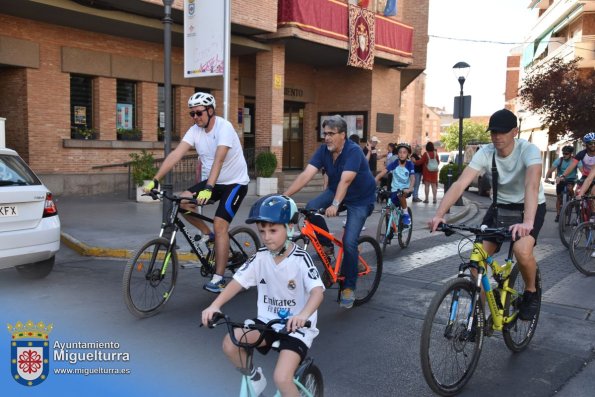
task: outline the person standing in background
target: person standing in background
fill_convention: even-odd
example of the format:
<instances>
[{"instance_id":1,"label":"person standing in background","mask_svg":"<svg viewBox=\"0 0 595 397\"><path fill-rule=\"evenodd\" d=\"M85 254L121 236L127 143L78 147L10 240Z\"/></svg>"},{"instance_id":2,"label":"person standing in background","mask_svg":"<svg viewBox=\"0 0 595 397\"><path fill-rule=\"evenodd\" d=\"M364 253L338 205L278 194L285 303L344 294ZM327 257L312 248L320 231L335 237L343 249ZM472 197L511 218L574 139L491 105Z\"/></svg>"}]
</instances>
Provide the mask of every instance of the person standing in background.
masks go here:
<instances>
[{"instance_id":1,"label":"person standing in background","mask_svg":"<svg viewBox=\"0 0 595 397\"><path fill-rule=\"evenodd\" d=\"M421 146L416 144L413 154L411 155L411 159L414 164L414 169L415 173L414 175L415 179L414 184L413 197L412 202L419 202L423 201L419 197L419 189L422 177L423 164L418 165L417 162L421 160Z\"/></svg>"},{"instance_id":2,"label":"person standing in background","mask_svg":"<svg viewBox=\"0 0 595 397\"><path fill-rule=\"evenodd\" d=\"M422 172L425 194L425 198L424 203L429 203L429 189L432 188L433 198L433 203L437 203L438 168L439 158L432 142L428 142L426 145L426 150L418 164L423 167Z\"/></svg>"},{"instance_id":3,"label":"person standing in background","mask_svg":"<svg viewBox=\"0 0 595 397\"><path fill-rule=\"evenodd\" d=\"M374 135L368 142L363 150L365 156L368 161L372 175L375 176L377 172L377 161L379 158L379 154L380 150L377 148L377 144L381 141Z\"/></svg>"}]
</instances>

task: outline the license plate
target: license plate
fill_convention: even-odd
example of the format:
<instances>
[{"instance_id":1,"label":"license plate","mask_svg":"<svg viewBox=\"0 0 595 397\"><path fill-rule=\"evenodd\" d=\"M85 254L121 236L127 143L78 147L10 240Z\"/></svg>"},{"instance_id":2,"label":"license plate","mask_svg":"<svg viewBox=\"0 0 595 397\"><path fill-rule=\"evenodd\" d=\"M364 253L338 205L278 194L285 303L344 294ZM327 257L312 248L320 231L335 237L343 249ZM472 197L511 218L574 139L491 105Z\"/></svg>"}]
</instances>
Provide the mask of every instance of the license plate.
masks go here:
<instances>
[{"instance_id":1,"label":"license plate","mask_svg":"<svg viewBox=\"0 0 595 397\"><path fill-rule=\"evenodd\" d=\"M4 206L0 205L0 217L7 217L18 216L17 206Z\"/></svg>"}]
</instances>

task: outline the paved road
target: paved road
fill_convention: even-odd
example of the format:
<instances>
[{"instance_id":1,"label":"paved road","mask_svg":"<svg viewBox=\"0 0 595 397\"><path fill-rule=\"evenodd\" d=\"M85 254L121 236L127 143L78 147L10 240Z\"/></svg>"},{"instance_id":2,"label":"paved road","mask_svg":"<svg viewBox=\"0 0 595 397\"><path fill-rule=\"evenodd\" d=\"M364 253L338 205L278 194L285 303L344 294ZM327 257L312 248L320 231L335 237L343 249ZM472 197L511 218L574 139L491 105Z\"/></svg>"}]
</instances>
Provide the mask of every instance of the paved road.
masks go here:
<instances>
[{"instance_id":1,"label":"paved road","mask_svg":"<svg viewBox=\"0 0 595 397\"><path fill-rule=\"evenodd\" d=\"M55 323L50 342L118 342L120 347L109 352L129 352L131 360L104 362L92 361L73 364L53 359L52 368L105 368L132 369L131 375L60 375L52 373L44 383L28 390L26 396L51 395L144 396L161 395L230 396L237 394L239 376L225 360L220 350L223 329L207 330L198 327L200 310L209 304L213 296L199 288L204 280L196 269L182 269L174 296L161 313L154 317L142 320L134 319L123 305L120 283L125 260L87 257L65 248L60 252L55 270L47 279L33 282L21 279L12 269L0 270L0 305L4 322L34 320ZM324 375L326 396L432 396L422 377L419 361L419 334L428 303L440 284L456 272L457 256L453 248L456 238L427 233L419 216L414 220L414 237L408 249L389 247L385 257L385 272L378 292L369 304L347 311L339 309L334 301L336 290L329 290L319 312L321 335L316 340L311 353ZM528 350L520 354L510 354L499 335L487 340L476 373L461 395L584 396L592 396L595 384L593 359L595 355L595 320L592 315L595 305L595 279L586 278L575 271L557 236L552 212L548 215L537 249L544 282L544 305L536 335ZM249 291L239 296L227 309L228 313L238 317L254 311L255 291ZM10 371L6 368L0 375L0 387L5 395L23 396L25 389L10 379ZM262 365L269 380L276 356L272 354L265 357L257 356L257 365ZM0 362L9 362L8 348L0 350ZM490 203L469 194L482 208ZM107 226L125 224L125 219L105 222ZM472 211L467 215L469 223L479 222ZM107 234L109 229L97 229L97 234ZM267 387L268 396L272 394L272 387ZM9 336L7 332L5 342L8 347Z\"/></svg>"}]
</instances>

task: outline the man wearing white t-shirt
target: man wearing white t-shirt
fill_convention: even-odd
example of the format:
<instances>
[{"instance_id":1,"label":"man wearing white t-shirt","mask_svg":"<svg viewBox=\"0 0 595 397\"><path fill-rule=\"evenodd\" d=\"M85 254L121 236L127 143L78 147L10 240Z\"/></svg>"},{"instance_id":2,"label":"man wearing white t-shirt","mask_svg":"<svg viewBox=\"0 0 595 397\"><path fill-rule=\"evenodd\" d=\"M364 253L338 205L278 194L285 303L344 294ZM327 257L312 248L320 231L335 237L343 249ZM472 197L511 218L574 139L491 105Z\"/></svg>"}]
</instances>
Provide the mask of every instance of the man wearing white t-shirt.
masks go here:
<instances>
[{"instance_id":1,"label":"man wearing white t-shirt","mask_svg":"<svg viewBox=\"0 0 595 397\"><path fill-rule=\"evenodd\" d=\"M546 211L545 198L540 178L542 169L541 154L537 146L522 139L515 139L517 132L517 118L510 110L504 109L494 112L489 121L488 131L491 135L492 144L482 147L473 157L458 179L446 193L429 225L431 231L435 231L440 223L444 223L444 215L481 171L492 172L492 164L495 163L498 177L496 204L496 208L502 210L517 211L522 217L522 221L509 226L514 241L513 252L518 262L525 286L523 298L519 308L519 319L527 321L532 320L537 314L540 303L540 297L536 287L536 273L537 265L533 252L539 232L543 224ZM492 204L481 223L490 227L496 227L497 211ZM490 256L498 251L501 243L484 237L483 246Z\"/></svg>"},{"instance_id":2,"label":"man wearing white t-shirt","mask_svg":"<svg viewBox=\"0 0 595 397\"><path fill-rule=\"evenodd\" d=\"M204 205L210 200L219 202L214 219L214 234L202 220L190 216L185 218L203 233L203 242L214 242L216 258L216 270L212 279L202 287L210 292L219 293L225 288L224 274L229 252L229 226L247 192L249 180L246 163L239 138L232 125L226 120L215 115L216 102L214 97L207 93L197 92L189 98L188 105L194 125L188 129L183 139L174 151L169 154L155 176L153 182L146 187L148 191L158 186L158 180L164 177L193 147L197 151L201 164L203 176L208 174L208 178L189 188L181 196L196 196L199 205ZM196 206L182 202L181 207L194 212Z\"/></svg>"}]
</instances>

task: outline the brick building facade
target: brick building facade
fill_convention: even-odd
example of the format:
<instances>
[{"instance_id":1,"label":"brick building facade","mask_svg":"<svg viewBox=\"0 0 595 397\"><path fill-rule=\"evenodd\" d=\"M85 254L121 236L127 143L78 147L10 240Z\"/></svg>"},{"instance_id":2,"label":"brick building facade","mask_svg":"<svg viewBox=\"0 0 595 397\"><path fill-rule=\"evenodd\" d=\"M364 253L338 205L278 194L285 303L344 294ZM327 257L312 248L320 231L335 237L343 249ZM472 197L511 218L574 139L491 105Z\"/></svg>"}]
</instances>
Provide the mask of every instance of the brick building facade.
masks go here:
<instances>
[{"instance_id":1,"label":"brick building facade","mask_svg":"<svg viewBox=\"0 0 595 397\"><path fill-rule=\"evenodd\" d=\"M92 194L121 190L128 174L125 167L96 168L129 162L129 154L145 148L161 158L164 144L160 139L163 121L163 109L159 107L163 88L163 5L161 0L133 0L21 1L20 7L12 7L9 0L0 0L0 117L6 117L6 144L17 151L57 194ZM370 71L347 66L348 41L341 32L347 21L334 32L301 23L299 19L304 6L329 10L336 16L346 14L348 1L316 0L301 2L294 0L232 0L229 118L240 136L250 165L258 150L271 150L278 156L278 171L302 169L320 143L320 120L325 114L342 113L354 119L364 139L376 134L382 141L418 140L422 137L400 137L401 93L425 68L427 40L428 1L399 0L397 16L388 17L376 12L376 30L398 44L376 45L374 69ZM223 115L223 83L220 77L183 79L183 0L173 2L172 50L173 136L179 139L192 124L187 112L187 98L196 90L209 90L217 98L219 115ZM116 112L127 110L119 103L128 92L132 97L132 129L143 132L139 140L123 140ZM75 82L89 83L89 106L73 106ZM95 131L92 139L80 139L74 119ZM370 1L369 9L374 12L382 1Z\"/></svg>"}]
</instances>

